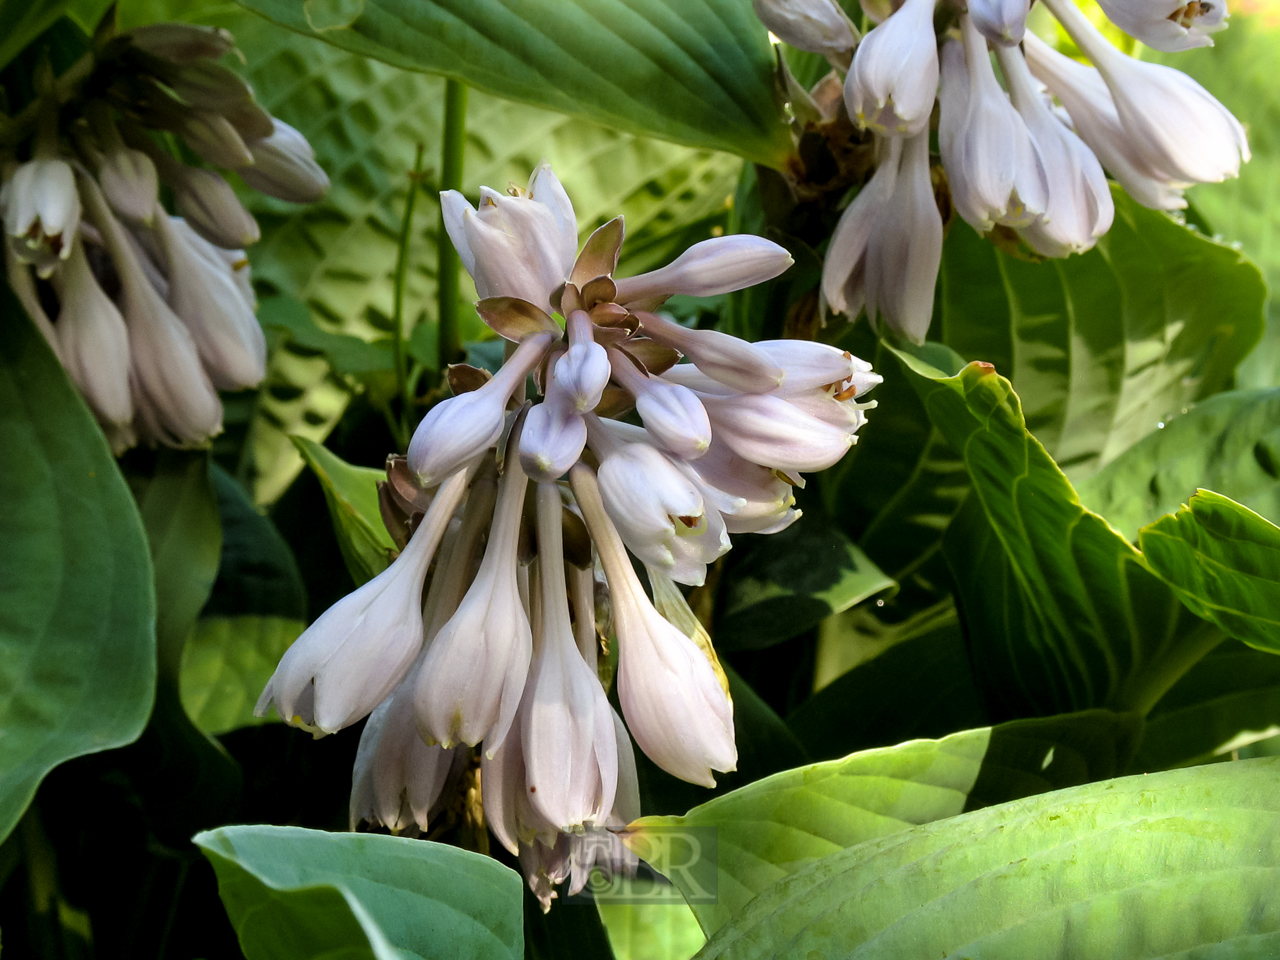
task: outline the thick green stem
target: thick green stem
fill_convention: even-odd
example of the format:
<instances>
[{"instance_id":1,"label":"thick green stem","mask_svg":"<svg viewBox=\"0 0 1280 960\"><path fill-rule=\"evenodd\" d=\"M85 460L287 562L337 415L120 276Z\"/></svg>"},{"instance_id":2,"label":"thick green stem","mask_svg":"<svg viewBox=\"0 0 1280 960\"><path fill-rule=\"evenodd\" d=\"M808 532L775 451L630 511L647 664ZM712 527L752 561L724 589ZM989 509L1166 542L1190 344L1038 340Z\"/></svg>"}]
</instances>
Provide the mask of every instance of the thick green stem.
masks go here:
<instances>
[{"instance_id":1,"label":"thick green stem","mask_svg":"<svg viewBox=\"0 0 1280 960\"><path fill-rule=\"evenodd\" d=\"M437 241L438 257L438 365L442 374L447 365L462 359L462 350L458 327L459 259L445 232L443 205ZM441 191L461 189L466 133L466 113L467 87L458 81L448 80L446 84L445 109L440 186Z\"/></svg>"},{"instance_id":2,"label":"thick green stem","mask_svg":"<svg viewBox=\"0 0 1280 960\"><path fill-rule=\"evenodd\" d=\"M398 422L391 422L399 450L406 450L409 436L409 419L413 401L409 383L404 322L404 294L413 215L422 175L424 148L422 144L417 145L414 168L411 174L399 239L394 281L393 321L394 325L393 353L397 390L401 407Z\"/></svg>"},{"instance_id":3,"label":"thick green stem","mask_svg":"<svg viewBox=\"0 0 1280 960\"><path fill-rule=\"evenodd\" d=\"M1157 660L1146 668L1117 700L1116 709L1133 712L1145 716L1179 679L1215 647L1226 639L1225 634L1212 623L1199 623L1179 637Z\"/></svg>"}]
</instances>

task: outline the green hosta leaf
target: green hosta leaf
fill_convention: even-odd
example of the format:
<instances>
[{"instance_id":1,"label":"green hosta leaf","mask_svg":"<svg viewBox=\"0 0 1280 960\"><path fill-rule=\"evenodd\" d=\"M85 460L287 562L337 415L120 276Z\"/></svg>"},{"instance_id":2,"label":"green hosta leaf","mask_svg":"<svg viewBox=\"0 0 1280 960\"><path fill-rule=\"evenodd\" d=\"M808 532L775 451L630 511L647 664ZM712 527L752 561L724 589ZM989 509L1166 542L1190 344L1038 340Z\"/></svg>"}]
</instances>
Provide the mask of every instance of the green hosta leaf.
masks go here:
<instances>
[{"instance_id":1,"label":"green hosta leaf","mask_svg":"<svg viewBox=\"0 0 1280 960\"><path fill-rule=\"evenodd\" d=\"M685 960L692 957L705 942L706 938L689 908L683 904L616 903L605 900L598 903L600 915L608 932L611 947L617 960Z\"/></svg>"},{"instance_id":2,"label":"green hosta leaf","mask_svg":"<svg viewBox=\"0 0 1280 960\"><path fill-rule=\"evenodd\" d=\"M1241 167L1239 179L1193 187L1188 193L1195 205L1227 240L1239 242L1246 253L1260 265L1273 292L1280 284L1280 250L1275 237L1275 225L1280 215L1280 200L1273 187L1280 179L1280 98L1271 66L1280 58L1280 28L1266 7L1255 11L1233 10L1230 30L1215 35L1215 46L1165 55L1149 49L1143 51L1143 58L1159 61L1189 74L1202 84L1240 119L1248 131L1252 159ZM1241 367L1239 386L1268 387L1280 384L1280 304L1272 295L1268 310L1268 335Z\"/></svg>"},{"instance_id":3,"label":"green hosta leaf","mask_svg":"<svg viewBox=\"0 0 1280 960\"><path fill-rule=\"evenodd\" d=\"M1199 490L1180 511L1143 528L1138 539L1148 565L1165 580L1192 611L1221 627L1228 635L1265 650L1280 654L1280 528L1238 503L1211 491Z\"/></svg>"},{"instance_id":4,"label":"green hosta leaf","mask_svg":"<svg viewBox=\"0 0 1280 960\"><path fill-rule=\"evenodd\" d=\"M797 635L827 617L840 612L894 585L841 531L820 515L806 515L779 534L756 538L752 545L738 544L743 554L726 574L722 601L718 607L717 644L727 650L766 647Z\"/></svg>"},{"instance_id":5,"label":"green hosta leaf","mask_svg":"<svg viewBox=\"0 0 1280 960\"><path fill-rule=\"evenodd\" d=\"M857 443L839 464L817 476L827 510L875 564L899 584L899 591L885 600L887 609L879 611L892 619L945 598L950 590L941 550L941 536L967 493L970 483L963 463L931 422L906 373L900 370L887 347L874 341L855 344L851 336L842 344L859 356L874 357L874 368L885 380L870 394L879 404L870 414ZM940 344L930 344L935 362L956 373L965 363Z\"/></svg>"},{"instance_id":6,"label":"green hosta leaf","mask_svg":"<svg viewBox=\"0 0 1280 960\"><path fill-rule=\"evenodd\" d=\"M875 620L863 607L825 622L820 633L819 655L833 656L832 648L870 646L874 655L831 680L823 675L824 661L819 661L819 680L829 681L787 717L787 723L814 760L835 759L857 750L904 742L916 738L937 738L957 730L981 727L991 719L976 681L955 608L949 605L946 609L932 610L894 627L883 627L874 638L854 636L852 630L839 637L834 636L843 621L856 618L869 627Z\"/></svg>"},{"instance_id":7,"label":"green hosta leaf","mask_svg":"<svg viewBox=\"0 0 1280 960\"><path fill-rule=\"evenodd\" d=\"M972 493L946 532L944 547L958 590L974 661L995 717L1108 707L1145 713L1167 686L1217 639L1179 605L1170 590L1146 569L1138 552L1096 515L1082 507L1066 477L1027 428L1017 394L989 365L973 363L952 378L905 354L900 355L936 427L962 455L973 484Z\"/></svg>"},{"instance_id":8,"label":"green hosta leaf","mask_svg":"<svg viewBox=\"0 0 1280 960\"><path fill-rule=\"evenodd\" d=\"M66 759L127 744L140 734L152 707L155 685L155 598L150 560L139 514L101 432L44 341L5 286L0 297L0 541L0 731L0 838L9 835L47 772Z\"/></svg>"},{"instance_id":9,"label":"green hosta leaf","mask_svg":"<svg viewBox=\"0 0 1280 960\"><path fill-rule=\"evenodd\" d=\"M694 902L691 907L708 936L727 923L754 897L778 880L834 852L923 823L951 817L984 802L1006 799L1115 774L1117 755L1123 764L1134 739L1136 721L1103 710L959 732L939 740L917 740L783 772L696 807L682 817L646 817L636 822L640 837L630 845L642 851L645 827L716 827L717 881L715 904ZM670 879L684 892L688 881L678 870Z\"/></svg>"},{"instance_id":10,"label":"green hosta leaf","mask_svg":"<svg viewBox=\"0 0 1280 960\"><path fill-rule=\"evenodd\" d=\"M941 278L941 339L967 359L993 363L1019 393L1029 429L1073 480L1088 475L1194 402L1229 387L1235 367L1257 342L1262 330L1265 287L1258 269L1233 249L1179 225L1162 213L1145 209L1115 189L1116 223L1094 250L1080 256L1029 263L1000 252L963 224L957 222L945 247Z\"/></svg>"},{"instance_id":11,"label":"green hosta leaf","mask_svg":"<svg viewBox=\"0 0 1280 960\"><path fill-rule=\"evenodd\" d=\"M372 834L334 834L292 827L234 826L200 834L193 839L214 866L221 896L248 960L298 960L305 957L369 958L373 960L446 957L462 960L515 959L523 957L520 876L491 858L437 843Z\"/></svg>"},{"instance_id":12,"label":"green hosta leaf","mask_svg":"<svg viewBox=\"0 0 1280 960\"><path fill-rule=\"evenodd\" d=\"M1177 510L1200 487L1213 489L1245 505L1273 521L1280 520L1280 390L1232 391L1209 398L1134 445L1097 473L1076 485L1080 499L1133 542L1141 527Z\"/></svg>"},{"instance_id":13,"label":"green hosta leaf","mask_svg":"<svg viewBox=\"0 0 1280 960\"><path fill-rule=\"evenodd\" d=\"M1280 733L1280 658L1230 639L1212 651L1187 672L1157 704L1147 718L1141 745L1132 763L1132 772L1145 772L1225 758L1235 751Z\"/></svg>"},{"instance_id":14,"label":"green hosta leaf","mask_svg":"<svg viewBox=\"0 0 1280 960\"><path fill-rule=\"evenodd\" d=\"M0 68L6 66L30 43L53 24L63 13L68 4L67 0L3 0L0 4Z\"/></svg>"},{"instance_id":15,"label":"green hosta leaf","mask_svg":"<svg viewBox=\"0 0 1280 960\"><path fill-rule=\"evenodd\" d=\"M700 957L834 956L902 960L993 957L1041 958L1108 956L1113 958L1268 956L1280 948L1280 914L1274 908L1274 892L1280 879L1280 800L1276 790L1280 759L1270 758L1107 781L1026 799L915 828L844 850L809 866L764 892L710 942Z\"/></svg>"},{"instance_id":16,"label":"green hosta leaf","mask_svg":"<svg viewBox=\"0 0 1280 960\"><path fill-rule=\"evenodd\" d=\"M301 437L293 437L294 444L321 483L344 561L357 587L387 568L389 561L388 551L396 549L394 543L382 522L376 484L386 476L383 471L354 466L347 463L319 444Z\"/></svg>"},{"instance_id":17,"label":"green hosta leaf","mask_svg":"<svg viewBox=\"0 0 1280 960\"><path fill-rule=\"evenodd\" d=\"M264 328L280 330L286 337L295 354L311 351L322 354L335 373L359 375L394 369L394 357L391 343L385 342L372 343L353 335L331 333L318 327L306 305L290 297L278 296L265 299L259 305L258 319Z\"/></svg>"},{"instance_id":18,"label":"green hosta leaf","mask_svg":"<svg viewBox=\"0 0 1280 960\"><path fill-rule=\"evenodd\" d=\"M773 87L774 59L764 28L745 5L727 0L702 0L694 5L670 0L561 0L519 4L477 3L459 0L366 0L354 18L319 30L301 5L283 0L242 0L248 7L292 29L395 66L453 77L489 94L591 120L612 127L694 146L735 152L751 160L780 168L792 146Z\"/></svg>"},{"instance_id":19,"label":"green hosta leaf","mask_svg":"<svg viewBox=\"0 0 1280 960\"><path fill-rule=\"evenodd\" d=\"M198 621L194 635L187 642L182 661L180 690L183 707L197 727L206 734L214 735L267 721L252 716L258 698L284 653L305 627L304 621L285 617L244 615L204 617Z\"/></svg>"}]
</instances>

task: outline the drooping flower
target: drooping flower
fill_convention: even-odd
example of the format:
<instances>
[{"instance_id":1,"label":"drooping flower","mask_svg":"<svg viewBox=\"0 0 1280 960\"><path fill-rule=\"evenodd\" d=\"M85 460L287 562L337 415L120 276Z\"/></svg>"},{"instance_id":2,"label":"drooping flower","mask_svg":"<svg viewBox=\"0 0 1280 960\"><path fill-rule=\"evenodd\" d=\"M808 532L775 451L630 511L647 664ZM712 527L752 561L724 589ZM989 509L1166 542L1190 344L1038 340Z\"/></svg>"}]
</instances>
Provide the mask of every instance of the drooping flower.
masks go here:
<instances>
[{"instance_id":1,"label":"drooping flower","mask_svg":"<svg viewBox=\"0 0 1280 960\"><path fill-rule=\"evenodd\" d=\"M932 20L935 0L905 0L899 8L868 33L857 47L845 84L844 95L849 114L862 125L882 135L900 136L917 134L927 126L938 86L939 68Z\"/></svg>"},{"instance_id":2,"label":"drooping flower","mask_svg":"<svg viewBox=\"0 0 1280 960\"><path fill-rule=\"evenodd\" d=\"M805 51L838 57L857 45L858 33L835 0L752 0L753 8L757 16L770 31L789 45Z\"/></svg>"}]
</instances>

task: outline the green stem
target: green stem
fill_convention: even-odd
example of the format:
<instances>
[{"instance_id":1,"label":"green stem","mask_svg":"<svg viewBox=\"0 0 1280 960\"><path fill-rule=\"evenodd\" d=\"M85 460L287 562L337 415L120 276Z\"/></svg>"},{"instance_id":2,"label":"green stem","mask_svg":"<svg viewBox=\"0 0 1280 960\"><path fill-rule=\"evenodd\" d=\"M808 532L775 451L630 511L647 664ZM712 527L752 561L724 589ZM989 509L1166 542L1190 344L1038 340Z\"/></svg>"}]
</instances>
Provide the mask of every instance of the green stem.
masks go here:
<instances>
[{"instance_id":1,"label":"green stem","mask_svg":"<svg viewBox=\"0 0 1280 960\"><path fill-rule=\"evenodd\" d=\"M440 227L437 238L438 260L438 366L442 374L447 365L462 358L462 350L458 327L459 258L446 233L442 205ZM446 82L445 109L440 186L441 191L461 189L466 135L466 115L467 87L455 79Z\"/></svg>"},{"instance_id":2,"label":"green stem","mask_svg":"<svg viewBox=\"0 0 1280 960\"><path fill-rule=\"evenodd\" d=\"M410 411L413 399L409 389L403 309L404 294L413 214L421 180L424 148L420 142L416 150L414 168L411 174L399 239L394 280L393 322L394 326L393 354L398 396L401 401L398 423L393 424L396 442L400 450L407 450Z\"/></svg>"},{"instance_id":3,"label":"green stem","mask_svg":"<svg viewBox=\"0 0 1280 960\"><path fill-rule=\"evenodd\" d=\"M1117 698L1117 709L1136 713L1144 717L1179 679L1215 647L1226 639L1226 635L1212 623L1198 623L1181 636L1137 677L1132 685Z\"/></svg>"}]
</instances>

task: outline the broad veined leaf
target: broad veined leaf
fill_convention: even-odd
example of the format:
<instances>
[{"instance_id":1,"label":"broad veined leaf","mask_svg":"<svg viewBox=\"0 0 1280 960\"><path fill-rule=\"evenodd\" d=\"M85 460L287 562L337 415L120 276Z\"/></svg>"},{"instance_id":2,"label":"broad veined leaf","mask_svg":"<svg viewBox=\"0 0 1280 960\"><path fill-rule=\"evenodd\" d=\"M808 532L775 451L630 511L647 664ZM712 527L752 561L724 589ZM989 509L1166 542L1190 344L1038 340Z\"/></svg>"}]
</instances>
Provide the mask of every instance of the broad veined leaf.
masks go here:
<instances>
[{"instance_id":1,"label":"broad veined leaf","mask_svg":"<svg viewBox=\"0 0 1280 960\"><path fill-rule=\"evenodd\" d=\"M139 513L101 432L45 342L6 287L0 293L0 538L0 738L0 837L7 836L22 815L44 775L64 760L130 743L141 733L152 707L155 685L155 599L150 558Z\"/></svg>"},{"instance_id":2,"label":"broad veined leaf","mask_svg":"<svg viewBox=\"0 0 1280 960\"><path fill-rule=\"evenodd\" d=\"M692 957L705 942L706 938L688 906L684 904L657 904L614 902L603 900L598 903L599 912L607 931L614 956L619 960L685 960Z\"/></svg>"},{"instance_id":3,"label":"broad veined leaf","mask_svg":"<svg viewBox=\"0 0 1280 960\"><path fill-rule=\"evenodd\" d=\"M743 552L725 574L716 628L717 644L727 650L762 648L791 638L823 620L895 585L865 554L826 518L811 512L777 535L751 538L756 542L737 545Z\"/></svg>"},{"instance_id":4,"label":"broad veined leaf","mask_svg":"<svg viewBox=\"0 0 1280 960\"><path fill-rule=\"evenodd\" d=\"M874 656L831 679L821 674L822 687L787 717L787 723L814 761L834 759L858 750L890 745L918 738L938 738L956 730L980 727L990 722L987 707L979 690L961 628L953 606L930 611L871 637L831 635L849 616L827 620L820 635L819 656L825 650L830 658L840 648L873 646ZM849 611L866 625L875 619L864 609Z\"/></svg>"},{"instance_id":5,"label":"broad veined leaf","mask_svg":"<svg viewBox=\"0 0 1280 960\"><path fill-rule=\"evenodd\" d=\"M1233 640L1227 640L1195 665L1160 699L1147 718L1141 743L1130 772L1146 772L1223 758L1253 743L1280 734L1280 658Z\"/></svg>"},{"instance_id":6,"label":"broad veined leaf","mask_svg":"<svg viewBox=\"0 0 1280 960\"><path fill-rule=\"evenodd\" d=\"M1011 381L1021 399L1029 429L1073 480L1088 475L1194 402L1231 386L1233 371L1262 333L1265 286L1259 271L1236 250L1179 225L1164 214L1141 207L1115 188L1115 224L1094 250L1082 255L1031 263L1003 253L958 222L947 240L941 275L940 337L966 359L991 363Z\"/></svg>"},{"instance_id":7,"label":"broad veined leaf","mask_svg":"<svg viewBox=\"0 0 1280 960\"><path fill-rule=\"evenodd\" d=\"M778 773L692 809L684 817L646 817L636 822L627 843L644 857L646 828L709 827L716 828L716 903L691 902L692 909L708 936L725 924L753 898L776 881L836 851L927 822L952 817L983 802L1008 799L1115 774L1135 740L1135 720L1102 710L1073 715L1017 722L956 733L939 740L918 740ZM689 879L676 870L670 879L684 892Z\"/></svg>"},{"instance_id":8,"label":"broad veined leaf","mask_svg":"<svg viewBox=\"0 0 1280 960\"><path fill-rule=\"evenodd\" d=\"M1280 654L1280 528L1234 501L1211 491L1200 490L1177 512L1143 528L1138 539L1148 566L1166 581L1192 611L1218 625L1226 634L1261 649Z\"/></svg>"},{"instance_id":9,"label":"broad veined leaf","mask_svg":"<svg viewBox=\"0 0 1280 960\"><path fill-rule=\"evenodd\" d=\"M1098 472L1076 484L1080 499L1133 542L1141 527L1177 510L1199 488L1212 489L1241 503L1274 522L1280 519L1280 389L1223 392L1202 402L1134 445Z\"/></svg>"},{"instance_id":10,"label":"broad veined leaf","mask_svg":"<svg viewBox=\"0 0 1280 960\"><path fill-rule=\"evenodd\" d=\"M523 956L520 876L491 858L438 843L373 834L336 834L291 827L233 826L199 834L193 839L212 863L219 881L219 891L248 960L296 960L303 957L344 957L383 960L447 957L463 960L517 960Z\"/></svg>"},{"instance_id":11,"label":"broad veined leaf","mask_svg":"<svg viewBox=\"0 0 1280 960\"><path fill-rule=\"evenodd\" d=\"M152 470L129 472L155 564L158 680L155 707L143 734L121 759L141 788L142 801L157 832L170 841L184 841L197 829L226 821L238 803L242 780L238 765L217 742L197 729L183 708L180 691L182 661L187 642L194 633L198 616L212 592L221 556L222 534L218 504L210 475L210 457L206 451L160 450Z\"/></svg>"},{"instance_id":12,"label":"broad veined leaf","mask_svg":"<svg viewBox=\"0 0 1280 960\"><path fill-rule=\"evenodd\" d=\"M181 698L184 709L198 728L206 734L214 735L279 718L273 712L265 720L252 715L256 701L286 650L305 628L304 620L277 616L243 615L203 617L197 623L195 632L187 642L181 666Z\"/></svg>"},{"instance_id":13,"label":"broad veined leaf","mask_svg":"<svg viewBox=\"0 0 1280 960\"><path fill-rule=\"evenodd\" d=\"M1280 914L1274 908L1274 892L1280 879L1280 758L1268 758L1106 781L1012 802L921 826L841 851L806 867L761 894L711 940L699 957L833 956L903 960L992 957L1043 958L1108 956L1120 959L1184 956L1269 956L1280 946Z\"/></svg>"},{"instance_id":14,"label":"broad veined leaf","mask_svg":"<svg viewBox=\"0 0 1280 960\"><path fill-rule=\"evenodd\" d=\"M357 585L363 584L386 568L389 563L389 552L396 547L382 521L378 502L377 483L385 478L384 472L369 468L357 467L347 463L319 444L301 437L293 437L294 444L321 483L342 554L350 574Z\"/></svg>"},{"instance_id":15,"label":"broad veined leaf","mask_svg":"<svg viewBox=\"0 0 1280 960\"><path fill-rule=\"evenodd\" d=\"M1280 215L1280 200L1273 186L1280 180L1280 99L1272 67L1280 53L1280 29L1271 10L1263 6L1255 10L1233 9L1230 30L1217 34L1213 46L1167 55L1145 48L1142 58L1158 61L1181 70L1201 83L1242 121L1248 133L1252 159L1241 166L1239 177L1220 184L1198 185L1188 191L1193 203L1224 238L1237 243L1261 267L1273 292L1280 284L1280 249L1275 240L1275 225ZM1238 385L1248 387L1272 387L1280 381L1280 303L1273 294L1268 305L1268 335L1240 367Z\"/></svg>"},{"instance_id":16,"label":"broad veined leaf","mask_svg":"<svg viewBox=\"0 0 1280 960\"><path fill-rule=\"evenodd\" d=\"M1097 516L1081 506L1068 480L1026 426L1017 394L988 364L972 363L953 378L906 354L899 354L936 427L962 456L973 484L970 496L947 530L943 546L955 580L975 666L994 718L1004 718L1102 707L1144 713L1177 677L1220 638L1202 622L1186 613L1167 586L1147 570L1138 551Z\"/></svg>"},{"instance_id":17,"label":"broad veined leaf","mask_svg":"<svg viewBox=\"0 0 1280 960\"><path fill-rule=\"evenodd\" d=\"M575 0L479 4L462 0L366 0L348 22L323 27L309 20L306 7L283 0L242 0L246 6L296 31L395 66L453 77L489 94L591 120L615 128L698 147L733 151L751 160L780 168L793 147L773 85L775 61L764 28L745 5L726 0L681 3L676 0Z\"/></svg>"},{"instance_id":18,"label":"broad veined leaf","mask_svg":"<svg viewBox=\"0 0 1280 960\"><path fill-rule=\"evenodd\" d=\"M261 296L280 294L307 304L320 331L376 340L390 333L397 243L417 143L424 144L428 181L415 211L403 316L425 349L414 354L434 367L438 215L433 171L439 170L444 94L443 79L398 69L280 27L228 3L196 10L177 0L163 0L122 10L123 26L148 19L197 19L231 29L245 55L247 74L262 105L307 136L334 185L321 202L299 207L246 190L240 194L262 225L263 239L248 250ZM469 95L463 192L475 203L481 183L500 190L511 181L523 186L541 159L550 161L575 204L582 240L603 222L624 213L628 234L619 271L627 275L659 265L724 223L742 161L735 156L641 138L563 115L508 102L473 90ZM274 502L303 466L289 435L324 441L350 400L349 384L329 376L330 366L314 350L286 347L274 353L253 426L256 500ZM462 271L459 305L463 340L477 339L485 329L471 306L477 295Z\"/></svg>"}]
</instances>

